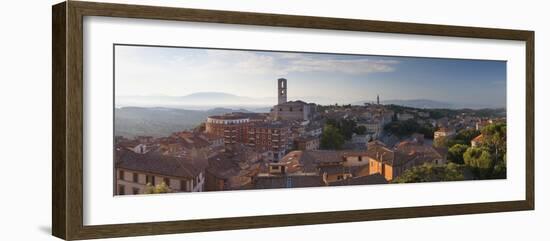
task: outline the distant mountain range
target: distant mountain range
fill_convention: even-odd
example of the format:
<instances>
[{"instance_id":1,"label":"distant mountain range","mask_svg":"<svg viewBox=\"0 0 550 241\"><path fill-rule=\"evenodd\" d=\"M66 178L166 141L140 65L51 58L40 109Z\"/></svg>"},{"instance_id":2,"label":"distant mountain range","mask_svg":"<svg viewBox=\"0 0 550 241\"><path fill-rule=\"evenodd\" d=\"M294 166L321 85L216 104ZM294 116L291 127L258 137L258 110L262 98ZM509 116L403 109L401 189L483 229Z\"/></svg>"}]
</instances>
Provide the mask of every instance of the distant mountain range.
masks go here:
<instances>
[{"instance_id":1,"label":"distant mountain range","mask_svg":"<svg viewBox=\"0 0 550 241\"><path fill-rule=\"evenodd\" d=\"M387 105L390 104L403 106L417 108L448 108L457 108L453 104L445 102L431 100L425 99L414 99L410 100L392 100L382 101L382 103Z\"/></svg>"},{"instance_id":2,"label":"distant mountain range","mask_svg":"<svg viewBox=\"0 0 550 241\"><path fill-rule=\"evenodd\" d=\"M131 106L152 107L156 107L160 106L165 107L173 107L189 109L199 109L203 110L215 107L234 108L241 108L245 107L248 109L260 108L273 105L276 101L275 97L255 98L220 92L200 92L182 96L116 96L116 107Z\"/></svg>"},{"instance_id":3,"label":"distant mountain range","mask_svg":"<svg viewBox=\"0 0 550 241\"><path fill-rule=\"evenodd\" d=\"M246 109L255 112L268 112L277 102L276 97L259 97L259 98L236 95L222 92L198 92L183 96L116 96L116 107L129 107L133 106L146 107L161 107L176 108L190 110L208 110L219 107L231 109ZM489 108L503 108L504 106L494 106L479 104L454 103L427 99L411 99L407 100L395 99L390 100L382 100L380 104L391 104L417 108L446 108L451 109L470 108L474 109ZM345 102L335 100L327 97L317 96L311 96L307 97L289 97L289 100L301 100L318 104L350 104ZM370 100L358 101L350 103L353 105L362 105L365 103L373 103L376 101Z\"/></svg>"},{"instance_id":4,"label":"distant mountain range","mask_svg":"<svg viewBox=\"0 0 550 241\"><path fill-rule=\"evenodd\" d=\"M224 114L234 112L249 112L248 110L242 109L217 108L204 111L198 110L189 110L172 108L156 107L152 108L136 107L115 108L115 135L120 135L131 138L140 135L152 136L156 137L167 136L174 132L190 129L194 128L206 120L207 116Z\"/></svg>"},{"instance_id":5,"label":"distant mountain range","mask_svg":"<svg viewBox=\"0 0 550 241\"><path fill-rule=\"evenodd\" d=\"M381 101L381 104L388 105L398 105L408 107L424 109L459 109L468 108L472 109L493 108L502 108L505 106L495 106L479 104L455 103L446 102L426 99L419 99L399 100L395 99L393 100L387 100ZM375 103L375 101L359 101L351 104L357 105L361 105L365 103Z\"/></svg>"},{"instance_id":6,"label":"distant mountain range","mask_svg":"<svg viewBox=\"0 0 550 241\"><path fill-rule=\"evenodd\" d=\"M178 96L178 100L185 102L195 102L211 104L219 104L221 103L226 104L249 103L253 101L258 101L258 99L249 97L241 96L236 95L227 93L219 92L199 92L195 93L179 97Z\"/></svg>"},{"instance_id":7,"label":"distant mountain range","mask_svg":"<svg viewBox=\"0 0 550 241\"><path fill-rule=\"evenodd\" d=\"M277 100L276 96L268 97L254 97L242 96L221 92L198 92L183 96L116 96L116 107L123 107L136 106L145 107L165 107L186 109L195 110L206 110L217 107L221 107L235 109L244 108L256 112L266 112L276 104L277 104ZM331 104L339 102L331 98L320 96L312 96L296 97L289 97L289 100L302 100L308 102L314 102L318 104Z\"/></svg>"}]
</instances>

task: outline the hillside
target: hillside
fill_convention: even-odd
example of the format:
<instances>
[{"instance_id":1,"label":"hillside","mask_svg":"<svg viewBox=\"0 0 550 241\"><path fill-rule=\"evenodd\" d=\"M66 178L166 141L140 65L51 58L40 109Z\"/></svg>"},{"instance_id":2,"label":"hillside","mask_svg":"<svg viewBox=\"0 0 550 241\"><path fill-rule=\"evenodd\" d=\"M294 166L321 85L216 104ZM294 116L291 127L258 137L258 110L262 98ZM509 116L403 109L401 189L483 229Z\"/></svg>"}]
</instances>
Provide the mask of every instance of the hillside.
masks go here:
<instances>
[{"instance_id":1,"label":"hillside","mask_svg":"<svg viewBox=\"0 0 550 241\"><path fill-rule=\"evenodd\" d=\"M247 110L239 109L239 110L223 108L217 108L204 111L198 110L191 110L171 108L164 108L156 107L152 108L136 107L115 108L115 135L119 135L131 138L140 135L147 135L157 137L169 135L174 132L193 128L206 120L207 116L235 112L247 112Z\"/></svg>"}]
</instances>

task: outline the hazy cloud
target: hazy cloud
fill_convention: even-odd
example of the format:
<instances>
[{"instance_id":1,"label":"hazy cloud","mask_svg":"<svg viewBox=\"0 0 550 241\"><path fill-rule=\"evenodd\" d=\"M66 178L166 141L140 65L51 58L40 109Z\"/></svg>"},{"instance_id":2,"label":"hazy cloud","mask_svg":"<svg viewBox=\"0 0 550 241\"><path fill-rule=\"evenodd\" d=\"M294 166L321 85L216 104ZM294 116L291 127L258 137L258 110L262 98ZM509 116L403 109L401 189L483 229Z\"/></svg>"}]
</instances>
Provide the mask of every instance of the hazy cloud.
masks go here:
<instances>
[{"instance_id":1,"label":"hazy cloud","mask_svg":"<svg viewBox=\"0 0 550 241\"><path fill-rule=\"evenodd\" d=\"M267 74L284 75L297 72L301 73L314 72L336 73L357 75L355 74L365 74L383 72L391 72L395 70L395 66L400 62L393 60L372 60L367 57L352 57L348 59L337 58L320 55L296 53L259 53L240 51L226 51L208 50L209 63L203 63L210 68L216 68L241 69L242 71L260 74Z\"/></svg>"},{"instance_id":2,"label":"hazy cloud","mask_svg":"<svg viewBox=\"0 0 550 241\"><path fill-rule=\"evenodd\" d=\"M378 94L387 99L411 99L420 98L459 102L465 99L495 105L505 103L506 73L506 63L497 61L476 61L443 59L372 56L366 55L330 54L203 49L197 48L175 48L127 46L117 46L115 56L115 84L117 96L181 96L199 92L221 92L257 98L271 98L277 95L277 78L284 77L289 79L289 87L288 94L291 99L301 98L309 101L328 102L352 102L358 100L374 100Z\"/></svg>"}]
</instances>

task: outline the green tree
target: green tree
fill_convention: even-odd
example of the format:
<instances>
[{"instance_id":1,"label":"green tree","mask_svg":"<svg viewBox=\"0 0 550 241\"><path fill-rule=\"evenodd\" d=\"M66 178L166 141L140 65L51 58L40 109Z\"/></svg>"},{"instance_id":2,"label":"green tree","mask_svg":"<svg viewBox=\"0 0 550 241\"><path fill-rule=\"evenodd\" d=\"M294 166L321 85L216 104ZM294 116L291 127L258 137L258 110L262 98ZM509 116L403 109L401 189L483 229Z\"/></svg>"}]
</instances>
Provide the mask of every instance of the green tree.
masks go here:
<instances>
[{"instance_id":1,"label":"green tree","mask_svg":"<svg viewBox=\"0 0 550 241\"><path fill-rule=\"evenodd\" d=\"M464 158L463 156L465 152L469 147L467 145L461 144L454 144L448 151L448 159L452 162L453 162L457 164L464 164Z\"/></svg>"},{"instance_id":2,"label":"green tree","mask_svg":"<svg viewBox=\"0 0 550 241\"><path fill-rule=\"evenodd\" d=\"M401 175L391 182L398 183L410 183L427 182L450 181L457 181L464 180L464 174L463 167L452 162L445 165L437 165L430 163L425 163L421 166L417 166L407 170Z\"/></svg>"},{"instance_id":3,"label":"green tree","mask_svg":"<svg viewBox=\"0 0 550 241\"><path fill-rule=\"evenodd\" d=\"M491 154L493 163L491 170L492 172L490 178L506 178L506 154L507 150L506 145L506 136L507 128L505 123L495 123L484 127L481 131L484 137L483 139L482 146L488 150Z\"/></svg>"},{"instance_id":4,"label":"green tree","mask_svg":"<svg viewBox=\"0 0 550 241\"><path fill-rule=\"evenodd\" d=\"M154 186L150 183L147 183L146 186L144 193L145 194L152 194L167 193L171 191L169 187L165 182L161 182L161 183Z\"/></svg>"},{"instance_id":5,"label":"green tree","mask_svg":"<svg viewBox=\"0 0 550 241\"><path fill-rule=\"evenodd\" d=\"M354 130L354 134L355 133L359 135L363 135L366 134L367 129L366 128L365 126L356 126Z\"/></svg>"},{"instance_id":6,"label":"green tree","mask_svg":"<svg viewBox=\"0 0 550 241\"><path fill-rule=\"evenodd\" d=\"M444 167L444 172L443 181L458 181L463 180L465 179L464 174L464 168L461 166L451 162L447 163Z\"/></svg>"},{"instance_id":7,"label":"green tree","mask_svg":"<svg viewBox=\"0 0 550 241\"><path fill-rule=\"evenodd\" d=\"M331 125L327 124L324 127L320 142L320 145L321 149L325 149L334 150L340 149L344 143L344 137L337 128Z\"/></svg>"},{"instance_id":8,"label":"green tree","mask_svg":"<svg viewBox=\"0 0 550 241\"><path fill-rule=\"evenodd\" d=\"M506 162L506 155L504 155L504 157L502 161L498 161L495 165L493 171L493 178L503 179L506 178L506 169L507 171Z\"/></svg>"},{"instance_id":9,"label":"green tree","mask_svg":"<svg viewBox=\"0 0 550 241\"><path fill-rule=\"evenodd\" d=\"M454 138L450 140L448 140L446 144L449 148L457 144L470 145L471 140L473 139L480 134L480 131L473 129L466 129L458 132Z\"/></svg>"},{"instance_id":10,"label":"green tree","mask_svg":"<svg viewBox=\"0 0 550 241\"><path fill-rule=\"evenodd\" d=\"M384 126L384 130L400 137L408 136L414 133L422 133L425 137L429 138L433 137L434 129L427 124L422 125L418 123L414 120L408 120L406 121L393 121Z\"/></svg>"},{"instance_id":11,"label":"green tree","mask_svg":"<svg viewBox=\"0 0 550 241\"><path fill-rule=\"evenodd\" d=\"M481 132L484 136L483 142L483 146L489 149L493 155L495 159L495 164L504 160L506 152L506 124L492 124L483 128Z\"/></svg>"},{"instance_id":12,"label":"green tree","mask_svg":"<svg viewBox=\"0 0 550 241\"><path fill-rule=\"evenodd\" d=\"M470 147L465 151L463 155L464 163L471 168L474 175L477 179L483 179L490 178L491 174L492 174L493 162L490 152L487 149L483 148L474 147Z\"/></svg>"},{"instance_id":13,"label":"green tree","mask_svg":"<svg viewBox=\"0 0 550 241\"><path fill-rule=\"evenodd\" d=\"M470 143L470 141L480 134L480 131L473 129L466 129L458 132L455 138L455 139L459 139L464 141L463 145L464 144L466 144L466 145Z\"/></svg>"},{"instance_id":14,"label":"green tree","mask_svg":"<svg viewBox=\"0 0 550 241\"><path fill-rule=\"evenodd\" d=\"M330 125L337 129L344 138L345 140L349 140L353 137L353 133L362 134L366 133L366 128L362 126L358 127L356 122L353 120L343 119L337 120L333 119L329 119L325 121L327 125Z\"/></svg>"},{"instance_id":15,"label":"green tree","mask_svg":"<svg viewBox=\"0 0 550 241\"><path fill-rule=\"evenodd\" d=\"M356 127L356 122L352 120L343 119L341 120L340 121L340 125L339 127L340 131L346 140L350 140L353 134Z\"/></svg>"}]
</instances>

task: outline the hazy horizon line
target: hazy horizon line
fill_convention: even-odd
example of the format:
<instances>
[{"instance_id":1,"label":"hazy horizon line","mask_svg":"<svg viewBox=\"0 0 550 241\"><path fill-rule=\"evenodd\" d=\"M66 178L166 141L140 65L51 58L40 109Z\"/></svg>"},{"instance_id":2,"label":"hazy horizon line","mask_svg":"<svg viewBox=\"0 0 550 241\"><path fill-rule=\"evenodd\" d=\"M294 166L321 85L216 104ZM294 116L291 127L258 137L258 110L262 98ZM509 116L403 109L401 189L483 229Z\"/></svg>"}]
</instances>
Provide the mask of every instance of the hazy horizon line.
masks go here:
<instances>
[{"instance_id":1,"label":"hazy horizon line","mask_svg":"<svg viewBox=\"0 0 550 241\"><path fill-rule=\"evenodd\" d=\"M219 103L214 102L208 103L190 103L186 104L180 103L162 103L162 100L154 101L150 103L144 103L144 101L126 101L122 100L121 102L131 102L124 104L119 104L123 106L138 106L142 107L155 106L227 106L274 106L277 102L277 96L272 96L254 97L235 94L227 92L209 91L203 91L182 95L125 95L115 96L115 100L117 98L179 98L191 96L197 94L220 94L229 95L240 98L244 98L254 100L262 100L267 102L261 102L256 104L252 104L246 101L237 101L229 103L223 103L223 101ZM450 105L449 109L460 109L464 108L477 109L491 108L495 109L502 108L506 108L506 104L501 105L496 105L480 104L464 102L457 102L426 98L412 98L408 99L404 98L391 98L387 99L381 99L379 103L392 104L386 102L391 102L404 101L402 102L425 101L432 102L444 105ZM369 100L359 98L350 100L339 100L334 98L321 96L289 96L289 101L295 101L299 100L320 105L332 105L336 104L341 105L362 105L366 103L376 103L376 99Z\"/></svg>"}]
</instances>

